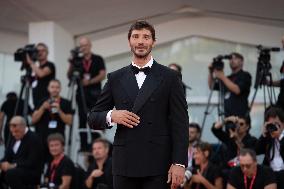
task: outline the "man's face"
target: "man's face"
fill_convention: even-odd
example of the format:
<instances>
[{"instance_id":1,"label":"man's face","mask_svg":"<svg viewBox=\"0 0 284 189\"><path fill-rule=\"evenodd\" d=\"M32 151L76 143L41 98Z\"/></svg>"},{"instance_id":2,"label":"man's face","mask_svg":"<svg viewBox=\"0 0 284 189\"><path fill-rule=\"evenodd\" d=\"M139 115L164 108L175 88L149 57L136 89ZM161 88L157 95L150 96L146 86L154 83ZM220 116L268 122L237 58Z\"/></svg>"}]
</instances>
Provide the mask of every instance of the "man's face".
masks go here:
<instances>
[{"instance_id":1,"label":"man's face","mask_svg":"<svg viewBox=\"0 0 284 189\"><path fill-rule=\"evenodd\" d=\"M200 165L206 162L207 160L208 162L208 157L206 157L205 151L204 153L201 149L197 148L196 148L194 152L194 160L196 165Z\"/></svg>"},{"instance_id":2,"label":"man's face","mask_svg":"<svg viewBox=\"0 0 284 189\"><path fill-rule=\"evenodd\" d=\"M197 129L192 127L189 127L189 142L191 143L198 140L200 136L200 133L198 133Z\"/></svg>"},{"instance_id":3,"label":"man's face","mask_svg":"<svg viewBox=\"0 0 284 189\"><path fill-rule=\"evenodd\" d=\"M39 45L38 47L37 45L38 55L38 59L39 61L43 61L47 60L47 56L48 54L47 49L43 46Z\"/></svg>"},{"instance_id":4,"label":"man's face","mask_svg":"<svg viewBox=\"0 0 284 189\"><path fill-rule=\"evenodd\" d=\"M241 118L238 119L237 128L236 129L238 134L242 134L247 133L247 131L249 128L249 126L247 125L245 120Z\"/></svg>"},{"instance_id":5,"label":"man's face","mask_svg":"<svg viewBox=\"0 0 284 189\"><path fill-rule=\"evenodd\" d=\"M61 87L59 83L54 81L51 81L48 86L48 90L51 97L58 97L60 95Z\"/></svg>"},{"instance_id":6,"label":"man's face","mask_svg":"<svg viewBox=\"0 0 284 189\"><path fill-rule=\"evenodd\" d=\"M130 37L129 41L129 45L135 57L140 58L145 58L149 55L151 51L154 46L155 42L152 38L151 32L149 30L145 29L140 29L142 30L133 30Z\"/></svg>"},{"instance_id":7,"label":"man's face","mask_svg":"<svg viewBox=\"0 0 284 189\"><path fill-rule=\"evenodd\" d=\"M240 156L240 166L242 171L244 175L249 176L250 176L250 177L254 175L257 164L257 162L255 162L249 154L247 154L243 156Z\"/></svg>"},{"instance_id":8,"label":"man's face","mask_svg":"<svg viewBox=\"0 0 284 189\"><path fill-rule=\"evenodd\" d=\"M12 118L9 124L9 128L12 136L17 140L21 140L24 137L25 133L25 129L26 127L22 124L20 120L16 118Z\"/></svg>"},{"instance_id":9,"label":"man's face","mask_svg":"<svg viewBox=\"0 0 284 189\"><path fill-rule=\"evenodd\" d=\"M91 42L86 38L81 38L79 42L80 50L83 54L85 57L85 55L89 55L91 52Z\"/></svg>"},{"instance_id":10,"label":"man's face","mask_svg":"<svg viewBox=\"0 0 284 189\"><path fill-rule=\"evenodd\" d=\"M58 140L53 140L49 141L48 145L50 154L54 157L59 155L64 152L64 147L60 141Z\"/></svg>"},{"instance_id":11,"label":"man's face","mask_svg":"<svg viewBox=\"0 0 284 189\"><path fill-rule=\"evenodd\" d=\"M230 66L232 70L238 69L242 67L242 63L243 64L241 59L238 58L234 55L232 55L232 58L230 60Z\"/></svg>"},{"instance_id":12,"label":"man's face","mask_svg":"<svg viewBox=\"0 0 284 189\"><path fill-rule=\"evenodd\" d=\"M92 151L93 157L97 160L106 158L108 154L108 148L106 148L102 142L95 142L92 147Z\"/></svg>"},{"instance_id":13,"label":"man's face","mask_svg":"<svg viewBox=\"0 0 284 189\"><path fill-rule=\"evenodd\" d=\"M274 124L279 128L275 131L274 131L270 134L272 138L278 138L280 136L283 129L284 125L281 121L278 116L274 117L269 117L267 122L270 123Z\"/></svg>"}]
</instances>

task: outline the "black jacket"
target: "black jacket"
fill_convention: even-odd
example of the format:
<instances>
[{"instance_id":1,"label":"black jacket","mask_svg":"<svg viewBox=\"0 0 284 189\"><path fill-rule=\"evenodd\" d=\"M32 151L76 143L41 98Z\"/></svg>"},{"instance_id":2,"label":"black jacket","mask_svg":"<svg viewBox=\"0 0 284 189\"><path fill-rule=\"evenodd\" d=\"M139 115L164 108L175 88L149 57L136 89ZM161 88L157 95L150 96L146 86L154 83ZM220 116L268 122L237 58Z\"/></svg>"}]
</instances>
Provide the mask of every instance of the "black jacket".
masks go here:
<instances>
[{"instance_id":1,"label":"black jacket","mask_svg":"<svg viewBox=\"0 0 284 189\"><path fill-rule=\"evenodd\" d=\"M106 114L115 106L117 110L127 110L137 114L140 118L140 124L132 129L126 127L121 125L117 126L113 147L113 174L117 175L133 177L138 177L162 175L166 175L172 163L178 163L187 165L188 133L188 120L187 105L183 91L181 80L176 72L154 61L154 62L140 90L138 87L135 76L129 65L108 75L108 80L95 107L90 112L88 118L88 122L91 128L96 129L103 129L108 128L106 121Z\"/></svg>"}]
</instances>

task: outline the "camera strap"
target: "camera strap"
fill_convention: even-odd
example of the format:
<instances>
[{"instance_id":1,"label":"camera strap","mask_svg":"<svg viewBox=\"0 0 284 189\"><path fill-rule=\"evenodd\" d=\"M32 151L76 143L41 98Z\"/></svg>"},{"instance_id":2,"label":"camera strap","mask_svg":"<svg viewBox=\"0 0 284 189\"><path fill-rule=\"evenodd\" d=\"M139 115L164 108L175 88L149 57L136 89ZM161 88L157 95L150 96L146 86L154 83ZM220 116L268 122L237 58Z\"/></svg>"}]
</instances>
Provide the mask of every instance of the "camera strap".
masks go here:
<instances>
[{"instance_id":1,"label":"camera strap","mask_svg":"<svg viewBox=\"0 0 284 189\"><path fill-rule=\"evenodd\" d=\"M53 184L54 181L56 170L63 159L64 158L64 154L60 154L62 155L58 158L60 159L54 160L53 160L51 164L51 170L50 168L51 172L50 170L51 173L50 178L50 182L52 182Z\"/></svg>"}]
</instances>

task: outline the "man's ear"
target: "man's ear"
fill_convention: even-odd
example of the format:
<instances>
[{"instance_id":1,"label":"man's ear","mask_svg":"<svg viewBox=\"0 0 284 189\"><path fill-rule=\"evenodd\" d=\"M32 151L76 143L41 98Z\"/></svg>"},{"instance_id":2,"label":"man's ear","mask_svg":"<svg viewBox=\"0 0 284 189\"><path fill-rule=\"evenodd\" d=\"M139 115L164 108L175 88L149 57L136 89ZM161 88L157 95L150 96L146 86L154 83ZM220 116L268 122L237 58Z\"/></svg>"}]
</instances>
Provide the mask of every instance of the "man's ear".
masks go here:
<instances>
[{"instance_id":1,"label":"man's ear","mask_svg":"<svg viewBox=\"0 0 284 189\"><path fill-rule=\"evenodd\" d=\"M208 160L209 155L209 151L206 150L204 153Z\"/></svg>"}]
</instances>

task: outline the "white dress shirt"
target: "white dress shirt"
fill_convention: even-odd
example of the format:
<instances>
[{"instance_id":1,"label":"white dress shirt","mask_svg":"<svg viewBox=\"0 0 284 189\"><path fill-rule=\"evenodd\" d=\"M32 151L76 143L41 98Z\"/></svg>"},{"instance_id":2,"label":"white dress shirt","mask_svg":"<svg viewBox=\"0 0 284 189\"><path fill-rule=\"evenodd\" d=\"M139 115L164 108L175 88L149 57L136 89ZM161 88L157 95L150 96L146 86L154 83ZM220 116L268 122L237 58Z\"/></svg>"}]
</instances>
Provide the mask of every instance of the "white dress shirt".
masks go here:
<instances>
[{"instance_id":1,"label":"white dress shirt","mask_svg":"<svg viewBox=\"0 0 284 189\"><path fill-rule=\"evenodd\" d=\"M147 75L143 72L138 72L140 73L135 74L136 79L138 87L139 87L139 89L141 88L145 80ZM153 59L151 55L151 58L147 64L146 64L142 67L140 67L133 62L132 61L132 65L140 69L142 68L149 67L151 68L153 64ZM107 114L106 120L108 125L110 126L114 126L115 123L113 122L111 122L111 114L113 110L110 110Z\"/></svg>"},{"instance_id":2,"label":"white dress shirt","mask_svg":"<svg viewBox=\"0 0 284 189\"><path fill-rule=\"evenodd\" d=\"M280 142L284 136L284 132L283 130L279 138L280 139L274 139L275 143L274 141L274 149L275 149L274 153L274 157L272 161L270 162L270 166L273 170L274 171L279 171L284 170L284 163L280 153L280 144L279 140ZM272 157L273 153L273 148L271 148L270 153L270 157Z\"/></svg>"}]
</instances>

